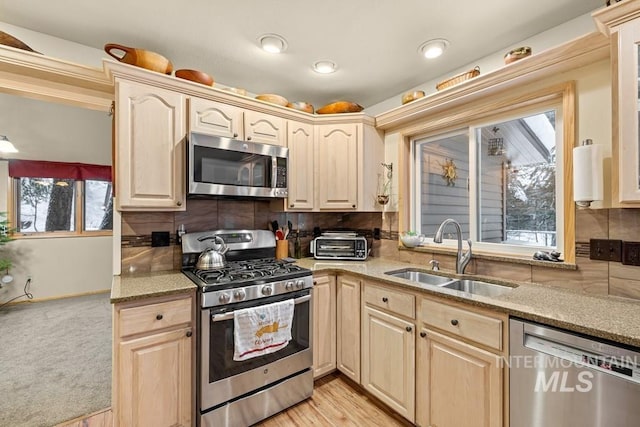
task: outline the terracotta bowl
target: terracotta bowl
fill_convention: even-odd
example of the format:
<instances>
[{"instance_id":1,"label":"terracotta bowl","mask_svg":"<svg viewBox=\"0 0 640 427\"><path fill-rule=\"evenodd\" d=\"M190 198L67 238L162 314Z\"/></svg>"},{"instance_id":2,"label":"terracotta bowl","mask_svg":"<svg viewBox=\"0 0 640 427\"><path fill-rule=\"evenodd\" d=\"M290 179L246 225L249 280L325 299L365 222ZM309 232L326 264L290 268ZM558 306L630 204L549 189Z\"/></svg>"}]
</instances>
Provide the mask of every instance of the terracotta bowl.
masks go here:
<instances>
[{"instance_id":1,"label":"terracotta bowl","mask_svg":"<svg viewBox=\"0 0 640 427\"><path fill-rule=\"evenodd\" d=\"M270 103L286 107L288 103L289 103L287 99L279 95L275 94L261 94L256 96L256 99L264 101Z\"/></svg>"},{"instance_id":2,"label":"terracotta bowl","mask_svg":"<svg viewBox=\"0 0 640 427\"><path fill-rule=\"evenodd\" d=\"M188 80L208 86L212 86L214 82L213 78L207 74L201 71L188 69L181 69L175 71L175 76L179 78Z\"/></svg>"}]
</instances>

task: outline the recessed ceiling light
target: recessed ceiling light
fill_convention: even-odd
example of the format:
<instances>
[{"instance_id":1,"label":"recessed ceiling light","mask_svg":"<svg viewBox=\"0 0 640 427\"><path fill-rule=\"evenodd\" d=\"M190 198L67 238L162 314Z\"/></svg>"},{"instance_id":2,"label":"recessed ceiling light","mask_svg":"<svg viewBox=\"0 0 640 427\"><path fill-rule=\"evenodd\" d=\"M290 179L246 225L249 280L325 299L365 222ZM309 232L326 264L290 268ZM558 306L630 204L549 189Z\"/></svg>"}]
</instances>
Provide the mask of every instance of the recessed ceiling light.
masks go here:
<instances>
[{"instance_id":1,"label":"recessed ceiling light","mask_svg":"<svg viewBox=\"0 0 640 427\"><path fill-rule=\"evenodd\" d=\"M262 49L270 53L281 53L285 51L287 47L287 43L285 39L281 36L276 34L266 34L259 37L259 42Z\"/></svg>"},{"instance_id":2,"label":"recessed ceiling light","mask_svg":"<svg viewBox=\"0 0 640 427\"><path fill-rule=\"evenodd\" d=\"M449 41L442 39L434 39L423 43L419 46L418 51L420 54L426 58L431 59L439 57L445 51L449 44Z\"/></svg>"},{"instance_id":3,"label":"recessed ceiling light","mask_svg":"<svg viewBox=\"0 0 640 427\"><path fill-rule=\"evenodd\" d=\"M319 73L324 74L329 74L335 72L337 68L337 66L334 62L325 60L323 61L319 61L313 64L313 70Z\"/></svg>"}]
</instances>

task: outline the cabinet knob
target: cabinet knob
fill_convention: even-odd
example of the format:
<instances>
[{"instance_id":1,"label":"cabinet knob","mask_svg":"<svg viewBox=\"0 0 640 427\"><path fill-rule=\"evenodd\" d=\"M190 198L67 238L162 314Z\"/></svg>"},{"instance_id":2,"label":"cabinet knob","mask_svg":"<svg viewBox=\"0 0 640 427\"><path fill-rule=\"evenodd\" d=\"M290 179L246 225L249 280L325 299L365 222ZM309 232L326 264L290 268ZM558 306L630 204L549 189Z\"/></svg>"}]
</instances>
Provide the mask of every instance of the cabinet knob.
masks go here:
<instances>
[{"instance_id":1,"label":"cabinet knob","mask_svg":"<svg viewBox=\"0 0 640 427\"><path fill-rule=\"evenodd\" d=\"M156 318L157 320L161 320L163 319L163 315L161 314L157 314Z\"/></svg>"},{"instance_id":2,"label":"cabinet knob","mask_svg":"<svg viewBox=\"0 0 640 427\"><path fill-rule=\"evenodd\" d=\"M182 206L182 201L177 201L176 205L177 203L177 206Z\"/></svg>"},{"instance_id":3,"label":"cabinet knob","mask_svg":"<svg viewBox=\"0 0 640 427\"><path fill-rule=\"evenodd\" d=\"M356 205L354 204L353 203L352 208L356 208Z\"/></svg>"},{"instance_id":4,"label":"cabinet knob","mask_svg":"<svg viewBox=\"0 0 640 427\"><path fill-rule=\"evenodd\" d=\"M457 319L452 319L450 323L452 324L450 325L457 326L459 323Z\"/></svg>"},{"instance_id":5,"label":"cabinet knob","mask_svg":"<svg viewBox=\"0 0 640 427\"><path fill-rule=\"evenodd\" d=\"M313 281L313 284L314 286L317 285L317 281Z\"/></svg>"},{"instance_id":6,"label":"cabinet knob","mask_svg":"<svg viewBox=\"0 0 640 427\"><path fill-rule=\"evenodd\" d=\"M252 139L251 135L250 137L249 135L247 138L248 141L251 141Z\"/></svg>"},{"instance_id":7,"label":"cabinet knob","mask_svg":"<svg viewBox=\"0 0 640 427\"><path fill-rule=\"evenodd\" d=\"M427 334L425 333L427 332L420 332L420 337L425 338Z\"/></svg>"},{"instance_id":8,"label":"cabinet knob","mask_svg":"<svg viewBox=\"0 0 640 427\"><path fill-rule=\"evenodd\" d=\"M382 300L385 304L386 303L388 302L388 298L387 297L383 297Z\"/></svg>"},{"instance_id":9,"label":"cabinet knob","mask_svg":"<svg viewBox=\"0 0 640 427\"><path fill-rule=\"evenodd\" d=\"M186 332L186 336L189 337L193 336L192 335L192 331L190 330Z\"/></svg>"},{"instance_id":10,"label":"cabinet knob","mask_svg":"<svg viewBox=\"0 0 640 427\"><path fill-rule=\"evenodd\" d=\"M412 331L412 327L411 326L407 326L406 329L407 332L411 332Z\"/></svg>"},{"instance_id":11,"label":"cabinet knob","mask_svg":"<svg viewBox=\"0 0 640 427\"><path fill-rule=\"evenodd\" d=\"M290 204L290 208L293 208L294 206L294 204Z\"/></svg>"},{"instance_id":12,"label":"cabinet knob","mask_svg":"<svg viewBox=\"0 0 640 427\"><path fill-rule=\"evenodd\" d=\"M238 137L238 133L233 133L233 137L236 138Z\"/></svg>"}]
</instances>

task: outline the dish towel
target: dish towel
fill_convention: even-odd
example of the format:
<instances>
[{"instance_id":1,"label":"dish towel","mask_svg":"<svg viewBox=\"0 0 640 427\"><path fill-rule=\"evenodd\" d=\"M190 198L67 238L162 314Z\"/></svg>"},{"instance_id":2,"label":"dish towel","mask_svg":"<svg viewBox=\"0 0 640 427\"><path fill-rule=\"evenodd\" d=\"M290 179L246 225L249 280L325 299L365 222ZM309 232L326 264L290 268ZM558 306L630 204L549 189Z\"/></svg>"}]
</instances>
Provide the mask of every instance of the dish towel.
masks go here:
<instances>
[{"instance_id":1,"label":"dish towel","mask_svg":"<svg viewBox=\"0 0 640 427\"><path fill-rule=\"evenodd\" d=\"M234 311L234 361L240 361L275 352L285 347L292 338L291 331L295 304L292 298L285 301Z\"/></svg>"}]
</instances>

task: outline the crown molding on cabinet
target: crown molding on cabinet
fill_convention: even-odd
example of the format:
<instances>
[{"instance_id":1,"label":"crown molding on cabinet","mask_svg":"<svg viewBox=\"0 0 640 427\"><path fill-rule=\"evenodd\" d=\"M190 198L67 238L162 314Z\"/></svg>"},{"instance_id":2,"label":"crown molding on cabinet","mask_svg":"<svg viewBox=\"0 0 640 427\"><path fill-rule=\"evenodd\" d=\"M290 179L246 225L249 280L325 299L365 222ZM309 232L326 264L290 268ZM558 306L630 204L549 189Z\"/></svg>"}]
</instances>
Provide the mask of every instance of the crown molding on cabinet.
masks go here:
<instances>
[{"instance_id":1,"label":"crown molding on cabinet","mask_svg":"<svg viewBox=\"0 0 640 427\"><path fill-rule=\"evenodd\" d=\"M520 60L488 73L477 77L453 87L419 99L376 116L376 128L388 131L396 130L406 126L411 123L439 112L466 104L511 88L520 87L526 84L608 58L610 54L609 39L599 32L594 32L569 42Z\"/></svg>"},{"instance_id":2,"label":"crown molding on cabinet","mask_svg":"<svg viewBox=\"0 0 640 427\"><path fill-rule=\"evenodd\" d=\"M246 96L239 95L231 92L167 75L147 70L142 68L105 59L103 62L106 73L112 81L119 78L181 93L186 95L214 101L296 121L313 124L336 124L348 122L362 122L373 126L376 122L373 118L363 113L350 113L326 115L311 114L292 109L271 104Z\"/></svg>"},{"instance_id":3,"label":"crown molding on cabinet","mask_svg":"<svg viewBox=\"0 0 640 427\"><path fill-rule=\"evenodd\" d=\"M593 13L592 16L599 30L608 37L611 33L611 29L615 27L632 20L640 17L640 0L629 0L625 1L619 2L611 6L603 8Z\"/></svg>"},{"instance_id":4,"label":"crown molding on cabinet","mask_svg":"<svg viewBox=\"0 0 640 427\"><path fill-rule=\"evenodd\" d=\"M98 110L108 111L114 99L114 91L112 83L102 69L81 65L3 45L0 45L0 87L3 92L39 99L56 101Z\"/></svg>"}]
</instances>

